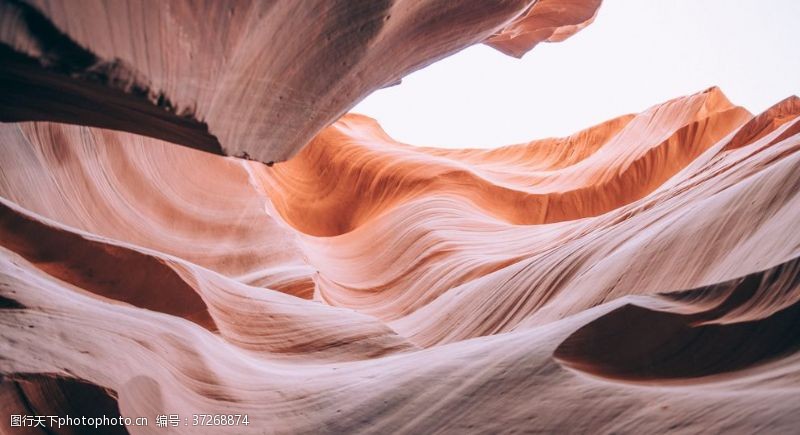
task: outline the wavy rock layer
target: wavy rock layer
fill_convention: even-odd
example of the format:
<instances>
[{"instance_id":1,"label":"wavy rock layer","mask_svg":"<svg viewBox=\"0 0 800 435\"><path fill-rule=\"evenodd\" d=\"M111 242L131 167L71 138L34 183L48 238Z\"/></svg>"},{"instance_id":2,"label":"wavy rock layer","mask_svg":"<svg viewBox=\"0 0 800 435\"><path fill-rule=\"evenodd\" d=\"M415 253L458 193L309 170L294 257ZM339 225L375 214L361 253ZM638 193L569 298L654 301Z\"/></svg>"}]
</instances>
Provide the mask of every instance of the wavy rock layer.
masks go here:
<instances>
[{"instance_id":1,"label":"wavy rock layer","mask_svg":"<svg viewBox=\"0 0 800 435\"><path fill-rule=\"evenodd\" d=\"M115 129L147 135L209 152L269 162L289 159L321 129L330 124L373 90L401 81L402 76L466 47L486 40L499 50L519 56L541 41L560 41L587 25L600 5L600 0L516 0L465 2L430 0L305 0L301 2L162 0L85 1L78 6L67 0L1 0L0 13L0 121L48 120Z\"/></svg>"},{"instance_id":2,"label":"wavy rock layer","mask_svg":"<svg viewBox=\"0 0 800 435\"><path fill-rule=\"evenodd\" d=\"M397 144L366 116L348 115L322 131L293 160L271 166L208 154L129 133L43 122L0 125L0 370L3 413L104 413L151 418L151 428L128 427L133 433L151 433L156 414L249 414L249 427L180 427L189 433L299 433L692 432L791 433L800 423L800 316L800 232L794 230L800 216L800 99L791 96L755 118L714 88L600 124L569 137L540 140L493 150L445 150Z\"/></svg>"}]
</instances>

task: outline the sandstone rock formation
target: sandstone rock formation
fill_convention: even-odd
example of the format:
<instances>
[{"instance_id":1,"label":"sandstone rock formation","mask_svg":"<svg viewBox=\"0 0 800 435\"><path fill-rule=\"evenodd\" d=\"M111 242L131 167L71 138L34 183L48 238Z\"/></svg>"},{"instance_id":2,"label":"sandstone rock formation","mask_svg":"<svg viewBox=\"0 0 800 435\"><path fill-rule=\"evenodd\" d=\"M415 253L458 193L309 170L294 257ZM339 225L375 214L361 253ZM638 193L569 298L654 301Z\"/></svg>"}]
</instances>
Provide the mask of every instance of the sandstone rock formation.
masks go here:
<instances>
[{"instance_id":1,"label":"sandstone rock formation","mask_svg":"<svg viewBox=\"0 0 800 435\"><path fill-rule=\"evenodd\" d=\"M478 2L430 0L316 0L292 1L108 0L1 0L0 9L0 121L47 120L130 131L214 153L270 162L290 158L324 126L333 122L373 90L399 81L403 76L470 45L484 41L505 52L518 56L542 41L560 41L589 22L600 5L600 0L495 0Z\"/></svg>"},{"instance_id":2,"label":"sandstone rock formation","mask_svg":"<svg viewBox=\"0 0 800 435\"><path fill-rule=\"evenodd\" d=\"M122 415L155 417L158 413L248 413L252 426L227 428L232 434L269 428L275 432L573 430L629 431L753 429L779 432L796 426L797 322L799 233L792 230L800 205L800 100L791 97L755 118L714 88L599 125L567 138L542 140L493 150L438 150L395 143L369 118L350 114L319 134L293 161L272 166L215 156L127 133L50 123L2 125L2 334L5 411L27 400L43 410L54 390L69 396L93 384L111 392Z\"/></svg>"},{"instance_id":3,"label":"sandstone rock formation","mask_svg":"<svg viewBox=\"0 0 800 435\"><path fill-rule=\"evenodd\" d=\"M454 13L467 3L403 2L362 6L392 11L392 19L356 45L365 47L350 66L367 71L385 51L373 47L404 35L403 54L424 41L411 38L438 32L444 42L422 49L425 60L398 59L371 75L326 76L330 93L290 100L301 105L285 112L256 102L275 97L252 88L240 109L213 113L214 101L240 86L229 66L265 67L271 57L246 58L266 33L292 32L304 19L334 30L369 12L346 8L338 16L332 2L300 14L281 3L232 7L220 2L87 2L79 13L54 0L33 8L15 0L2 3L3 40L42 34L13 28L29 12L109 60L124 46L151 85L144 94L115 82L92 82L83 72L54 70L33 55L26 78L56 87L28 103L4 101L3 116L35 122L0 123L0 385L1 433L22 433L8 426L10 414L147 416L149 426L105 427L106 432L163 433L169 429L184 433L722 433L790 433L800 425L800 264L800 99L791 96L756 116L730 102L718 87L665 102L640 113L621 116L564 138L550 138L494 149L445 150L397 143L369 117L349 113L316 132L368 91L465 44L483 40L511 54L544 40L558 40L592 20L598 2L542 0L531 7L515 2L488 2L491 14ZM247 414L250 425L193 426L194 414ZM270 165L202 152L244 147L260 159L288 157L312 138L291 160ZM257 117L284 116L291 125L311 110L302 132L246 125ZM285 77L303 77L325 51L311 43ZM181 106L198 103L185 118L148 99L153 88ZM188 44L185 52L167 45L160 63L146 63L148 44ZM130 7L128 27L101 28L117 7ZM175 428L155 428L157 414L190 418ZM76 105L73 92L120 106ZM4 64L2 86L9 90L18 64ZM183 35L174 39L139 39L161 31ZM15 82L17 96L35 91L35 84ZM450 40L459 23L474 32ZM22 45L6 45L5 56L19 56ZM193 72L191 61L218 63ZM194 27L169 21L193 16ZM155 27L137 34L138 19ZM284 22L283 30L258 23ZM98 122L103 115L126 123ZM200 28L203 17L219 18Z\"/></svg>"}]
</instances>

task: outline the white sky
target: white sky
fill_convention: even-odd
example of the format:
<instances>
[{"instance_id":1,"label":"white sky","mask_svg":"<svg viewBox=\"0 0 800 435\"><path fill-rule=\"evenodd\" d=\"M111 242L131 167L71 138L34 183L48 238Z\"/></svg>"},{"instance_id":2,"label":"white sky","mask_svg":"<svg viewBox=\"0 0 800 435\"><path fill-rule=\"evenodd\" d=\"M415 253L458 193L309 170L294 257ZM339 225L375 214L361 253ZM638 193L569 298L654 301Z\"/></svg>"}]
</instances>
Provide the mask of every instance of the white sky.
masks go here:
<instances>
[{"instance_id":1,"label":"white sky","mask_svg":"<svg viewBox=\"0 0 800 435\"><path fill-rule=\"evenodd\" d=\"M564 42L540 44L519 61L483 45L474 46L405 77L402 84L374 92L351 111L375 117L392 138L409 144L447 147L493 147L551 136L564 136L621 114L637 112L657 103L718 84L733 102L757 113L789 95L800 94L800 0L605 0L594 23Z\"/></svg>"}]
</instances>

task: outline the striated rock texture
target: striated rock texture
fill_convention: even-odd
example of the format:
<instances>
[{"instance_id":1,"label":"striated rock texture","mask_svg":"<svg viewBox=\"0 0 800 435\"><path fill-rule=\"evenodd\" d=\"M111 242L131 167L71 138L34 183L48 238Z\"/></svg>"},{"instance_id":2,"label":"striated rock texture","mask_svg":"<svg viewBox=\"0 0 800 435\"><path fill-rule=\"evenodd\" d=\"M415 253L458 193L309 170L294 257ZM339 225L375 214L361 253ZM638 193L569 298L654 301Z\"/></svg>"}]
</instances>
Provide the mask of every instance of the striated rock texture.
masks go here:
<instances>
[{"instance_id":1,"label":"striated rock texture","mask_svg":"<svg viewBox=\"0 0 800 435\"><path fill-rule=\"evenodd\" d=\"M518 57L541 41L560 41L590 22L601 0L491 0L487 1L405 0L202 1L197 0L0 0L0 121L46 120L108 128L146 135L205 151L267 162L287 160L321 129L336 120L371 91L400 81L403 76L470 45L484 41L504 52Z\"/></svg>"},{"instance_id":2,"label":"striated rock texture","mask_svg":"<svg viewBox=\"0 0 800 435\"><path fill-rule=\"evenodd\" d=\"M344 113L370 91L468 45L481 42L518 57L541 41L561 41L593 21L598 0L229 2L185 0L0 0L0 120L0 160L0 433L85 433L88 428L13 428L9 415L147 417L148 426L102 427L106 433L454 433L792 433L800 426L800 143L800 99L790 96L757 117L729 101L718 87L668 101L638 114L621 116L564 138L551 138L489 150L421 148L393 141L372 118ZM249 424L195 426L196 415L247 415ZM180 415L178 427L156 428L157 415Z\"/></svg>"},{"instance_id":3,"label":"striated rock texture","mask_svg":"<svg viewBox=\"0 0 800 435\"><path fill-rule=\"evenodd\" d=\"M800 99L791 96L757 117L730 102L719 89L713 88L594 126L569 137L539 140L492 150L418 148L391 140L372 119L351 113L322 131L292 160L272 166L212 155L129 133L46 122L0 124L0 373L0 402L6 419L12 413L148 416L151 426L126 428L133 433L159 433L154 420L158 414L248 414L249 426L176 428L185 433L492 433L504 432L651 433L790 433L800 424L800 232L795 230L800 214Z\"/></svg>"}]
</instances>

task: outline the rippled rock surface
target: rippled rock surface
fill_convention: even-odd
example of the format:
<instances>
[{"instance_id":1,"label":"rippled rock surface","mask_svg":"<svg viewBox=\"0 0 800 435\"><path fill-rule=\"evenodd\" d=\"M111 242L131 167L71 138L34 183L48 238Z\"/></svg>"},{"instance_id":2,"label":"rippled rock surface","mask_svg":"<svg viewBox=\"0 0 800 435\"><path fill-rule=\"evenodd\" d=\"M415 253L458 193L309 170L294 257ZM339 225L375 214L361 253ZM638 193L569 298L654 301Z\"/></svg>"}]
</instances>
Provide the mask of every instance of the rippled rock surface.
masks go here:
<instances>
[{"instance_id":1,"label":"rippled rock surface","mask_svg":"<svg viewBox=\"0 0 800 435\"><path fill-rule=\"evenodd\" d=\"M800 98L789 97L758 116L730 102L718 87L665 102L640 113L621 116L563 138L550 138L488 150L415 147L392 140L370 117L343 113L366 93L461 47L482 41L515 56L539 42L560 40L591 22L599 2L543 0L536 2L446 2L321 2L298 10L287 3L86 2L81 10L57 1L1 3L3 57L20 60L2 65L3 106L0 133L0 403L7 426L9 414L145 416L151 426L126 428L133 433L160 433L154 424L158 414L248 414L250 425L176 428L185 433L662 433L791 433L800 423L800 230ZM289 160L272 164L211 154L236 154L243 150L256 160ZM93 62L87 70L61 69L89 59ZM334 59L347 65L325 68Z\"/></svg>"}]
</instances>

